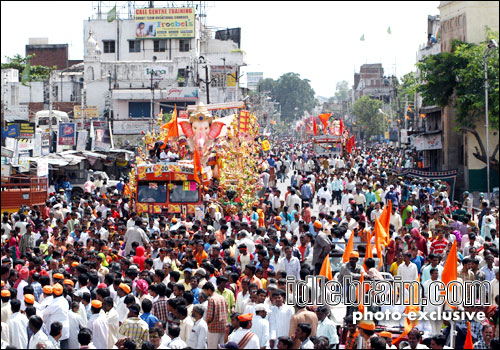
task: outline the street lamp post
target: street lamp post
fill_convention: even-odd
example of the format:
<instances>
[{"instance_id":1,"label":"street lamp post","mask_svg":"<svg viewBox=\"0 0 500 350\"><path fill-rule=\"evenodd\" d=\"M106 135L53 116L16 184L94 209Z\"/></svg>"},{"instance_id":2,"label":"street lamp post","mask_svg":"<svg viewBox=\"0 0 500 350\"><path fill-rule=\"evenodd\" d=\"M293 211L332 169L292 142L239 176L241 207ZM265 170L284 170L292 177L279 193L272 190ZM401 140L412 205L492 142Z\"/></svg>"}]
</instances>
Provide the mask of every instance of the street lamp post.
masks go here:
<instances>
[{"instance_id":1,"label":"street lamp post","mask_svg":"<svg viewBox=\"0 0 500 350\"><path fill-rule=\"evenodd\" d=\"M495 40L491 39L488 44L486 49L483 55L484 64L485 84L484 82L485 92L485 118L486 146L486 154L487 176L487 195L488 201L491 201L490 196L490 167L489 144L489 127L488 94L488 90L489 86L488 82L487 59L488 55L491 51L489 50L498 48L498 45Z\"/></svg>"}]
</instances>

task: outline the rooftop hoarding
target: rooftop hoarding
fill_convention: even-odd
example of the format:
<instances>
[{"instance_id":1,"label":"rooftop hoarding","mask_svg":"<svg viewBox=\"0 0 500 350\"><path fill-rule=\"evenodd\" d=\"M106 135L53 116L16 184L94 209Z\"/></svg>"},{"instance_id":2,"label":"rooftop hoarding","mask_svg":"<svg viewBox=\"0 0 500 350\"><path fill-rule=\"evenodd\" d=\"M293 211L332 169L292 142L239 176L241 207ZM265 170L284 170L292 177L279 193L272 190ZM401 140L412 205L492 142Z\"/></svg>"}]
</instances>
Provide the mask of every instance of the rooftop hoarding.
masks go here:
<instances>
[{"instance_id":1,"label":"rooftop hoarding","mask_svg":"<svg viewBox=\"0 0 500 350\"><path fill-rule=\"evenodd\" d=\"M144 8L135 10L136 34L136 39L185 38L195 38L195 8Z\"/></svg>"}]
</instances>

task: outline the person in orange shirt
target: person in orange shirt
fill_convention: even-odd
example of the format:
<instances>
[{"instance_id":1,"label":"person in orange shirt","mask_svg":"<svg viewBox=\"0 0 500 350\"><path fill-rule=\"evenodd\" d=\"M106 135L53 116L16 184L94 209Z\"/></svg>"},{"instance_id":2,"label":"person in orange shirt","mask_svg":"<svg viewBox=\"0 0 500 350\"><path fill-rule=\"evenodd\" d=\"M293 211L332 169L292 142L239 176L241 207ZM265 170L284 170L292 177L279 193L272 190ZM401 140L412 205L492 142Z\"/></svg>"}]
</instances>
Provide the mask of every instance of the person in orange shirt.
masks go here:
<instances>
[{"instance_id":1,"label":"person in orange shirt","mask_svg":"<svg viewBox=\"0 0 500 350\"><path fill-rule=\"evenodd\" d=\"M195 250L196 248L195 257L196 262L197 260L198 265L202 265L201 264L203 260L208 258L208 256L207 251L206 253L204 249L204 245L203 241L200 240L196 242L196 245Z\"/></svg>"},{"instance_id":2,"label":"person in orange shirt","mask_svg":"<svg viewBox=\"0 0 500 350\"><path fill-rule=\"evenodd\" d=\"M216 231L215 236L216 239L219 244L222 244L226 239L226 233L228 229L228 225L224 224L220 227L220 230Z\"/></svg>"}]
</instances>

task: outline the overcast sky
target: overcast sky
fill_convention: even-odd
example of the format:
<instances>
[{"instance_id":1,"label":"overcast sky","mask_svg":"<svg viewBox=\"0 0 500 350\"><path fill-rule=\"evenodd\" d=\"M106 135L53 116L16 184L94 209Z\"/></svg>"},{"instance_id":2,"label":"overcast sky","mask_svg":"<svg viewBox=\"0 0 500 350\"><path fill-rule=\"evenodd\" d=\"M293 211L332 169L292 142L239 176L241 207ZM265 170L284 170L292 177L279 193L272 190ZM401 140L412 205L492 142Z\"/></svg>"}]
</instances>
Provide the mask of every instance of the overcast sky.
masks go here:
<instances>
[{"instance_id":1,"label":"overcast sky","mask_svg":"<svg viewBox=\"0 0 500 350\"><path fill-rule=\"evenodd\" d=\"M277 78L286 72L297 72L303 78L309 79L317 95L328 97L334 95L336 82L346 79L352 86L354 73L363 63L382 63L387 75L395 73L399 77L414 69L416 50L427 41L427 16L439 14L439 1L391 2L212 2L207 2L207 25L221 29L226 28L241 27L242 33L241 47L246 53L247 71L263 72L265 78ZM69 43L69 59L83 59L83 21L94 13L91 1L73 2L1 1L1 60L18 53L24 56L29 37L48 37L51 44ZM155 7L162 7L163 2L155 1ZM136 1L136 6L148 3ZM359 41L363 33L366 41ZM392 35L386 32L390 25ZM115 2L102 2L108 5Z\"/></svg>"}]
</instances>

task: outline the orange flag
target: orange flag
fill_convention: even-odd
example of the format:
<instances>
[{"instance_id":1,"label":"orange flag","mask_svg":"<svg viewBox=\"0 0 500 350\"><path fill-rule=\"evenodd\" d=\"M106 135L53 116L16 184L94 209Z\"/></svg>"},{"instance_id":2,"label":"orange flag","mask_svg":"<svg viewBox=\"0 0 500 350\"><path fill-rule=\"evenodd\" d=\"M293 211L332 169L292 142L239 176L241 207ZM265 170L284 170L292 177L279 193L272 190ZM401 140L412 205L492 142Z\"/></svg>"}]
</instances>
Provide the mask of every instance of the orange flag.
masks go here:
<instances>
[{"instance_id":1,"label":"orange flag","mask_svg":"<svg viewBox=\"0 0 500 350\"><path fill-rule=\"evenodd\" d=\"M367 241L365 256L363 266L365 271L368 272L368 269L365 264L366 260L366 259L371 258L373 259L373 249L371 245L371 238L374 236L369 234L368 237L368 243ZM378 255L378 250L377 253Z\"/></svg>"},{"instance_id":2,"label":"orange flag","mask_svg":"<svg viewBox=\"0 0 500 350\"><path fill-rule=\"evenodd\" d=\"M317 134L318 129L317 125L316 120L317 119L313 118L313 132L315 137Z\"/></svg>"},{"instance_id":3,"label":"orange flag","mask_svg":"<svg viewBox=\"0 0 500 350\"><path fill-rule=\"evenodd\" d=\"M385 230L386 236L385 243L386 241L386 247L390 242L390 221L392 209L392 204L391 200L388 200L388 202L384 208L379 220L384 230ZM380 242L384 243L383 241Z\"/></svg>"},{"instance_id":4,"label":"orange flag","mask_svg":"<svg viewBox=\"0 0 500 350\"><path fill-rule=\"evenodd\" d=\"M329 253L325 258L322 265L319 275L322 276L326 277L329 281L333 279L331 265L329 257Z\"/></svg>"},{"instance_id":5,"label":"orange flag","mask_svg":"<svg viewBox=\"0 0 500 350\"><path fill-rule=\"evenodd\" d=\"M474 349L472 335L471 329L471 325L469 321L467 321L467 333L463 349Z\"/></svg>"},{"instance_id":6,"label":"orange flag","mask_svg":"<svg viewBox=\"0 0 500 350\"><path fill-rule=\"evenodd\" d=\"M200 184L201 184L201 181L198 175L198 170L201 174L202 172L202 168L200 158L197 150L195 148L195 151L193 155L194 177L196 181Z\"/></svg>"},{"instance_id":7,"label":"orange flag","mask_svg":"<svg viewBox=\"0 0 500 350\"><path fill-rule=\"evenodd\" d=\"M356 287L356 294L357 298L359 295L359 302L358 309L363 315L365 308L363 302L363 297L364 293L359 294L359 289L360 288ZM364 279L364 274L365 273L361 272L360 283L361 288L362 288ZM366 293L366 290L365 291Z\"/></svg>"},{"instance_id":8,"label":"orange flag","mask_svg":"<svg viewBox=\"0 0 500 350\"><path fill-rule=\"evenodd\" d=\"M170 137L178 137L179 135L178 131L177 112L176 105L171 119L168 123L163 124L160 129L168 129L167 134L164 140L164 144L161 147L163 150L166 146Z\"/></svg>"},{"instance_id":9,"label":"orange flag","mask_svg":"<svg viewBox=\"0 0 500 350\"><path fill-rule=\"evenodd\" d=\"M345 250L343 254L343 263L345 263L349 261L349 256L350 254L353 250L353 243L354 235L352 232L351 235L346 246L345 245Z\"/></svg>"},{"instance_id":10,"label":"orange flag","mask_svg":"<svg viewBox=\"0 0 500 350\"><path fill-rule=\"evenodd\" d=\"M379 235L379 241L384 247L388 245L390 241L390 239L389 235L383 226L379 218L375 218L375 224L374 229L375 235Z\"/></svg>"},{"instance_id":11,"label":"orange flag","mask_svg":"<svg viewBox=\"0 0 500 350\"><path fill-rule=\"evenodd\" d=\"M322 123L324 127L324 132L326 135L328 128L328 121L332 114L330 113L319 114L319 118Z\"/></svg>"},{"instance_id":12,"label":"orange flag","mask_svg":"<svg viewBox=\"0 0 500 350\"><path fill-rule=\"evenodd\" d=\"M449 253L445 262L441 277L442 282L444 283L446 287L442 294L448 292L448 284L452 281L457 281L457 272L458 268L457 263L457 243L456 239L453 243ZM457 308L448 304L453 310Z\"/></svg>"}]
</instances>

